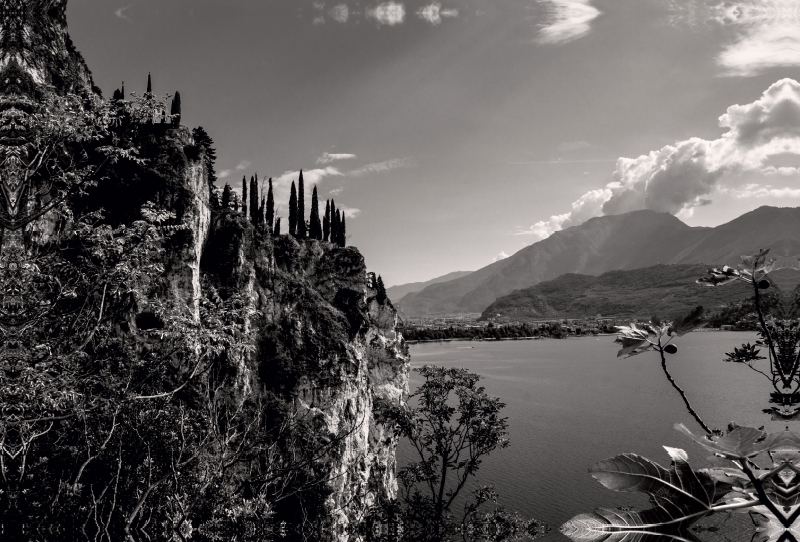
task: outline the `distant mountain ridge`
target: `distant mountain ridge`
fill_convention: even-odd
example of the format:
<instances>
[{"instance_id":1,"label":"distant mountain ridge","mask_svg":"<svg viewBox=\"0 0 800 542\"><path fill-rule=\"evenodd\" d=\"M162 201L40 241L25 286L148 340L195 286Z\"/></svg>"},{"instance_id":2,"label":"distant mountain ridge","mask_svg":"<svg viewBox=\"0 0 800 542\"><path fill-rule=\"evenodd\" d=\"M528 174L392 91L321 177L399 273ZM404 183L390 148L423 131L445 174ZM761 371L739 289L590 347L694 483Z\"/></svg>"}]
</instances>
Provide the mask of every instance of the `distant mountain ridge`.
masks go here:
<instances>
[{"instance_id":1,"label":"distant mountain ridge","mask_svg":"<svg viewBox=\"0 0 800 542\"><path fill-rule=\"evenodd\" d=\"M431 285L452 280L463 277L472 273L472 271L455 271L439 277L422 282L408 283L394 286L386 288L387 296L391 299L400 299L406 295L413 292L418 292Z\"/></svg>"},{"instance_id":2,"label":"distant mountain ridge","mask_svg":"<svg viewBox=\"0 0 800 542\"><path fill-rule=\"evenodd\" d=\"M616 215L593 218L582 224L558 232L517 252L508 258L491 264L464 277L428 286L420 292L407 294L396 303L405 315L420 315L437 313L482 312L497 299L510 293L568 273L575 273L596 276L611 270L629 270L661 264L739 264L741 255L755 252L761 248L771 248L772 254L786 256L800 254L800 208L782 208L763 206L715 228L688 226L671 214L645 210Z\"/></svg>"},{"instance_id":3,"label":"distant mountain ridge","mask_svg":"<svg viewBox=\"0 0 800 542\"><path fill-rule=\"evenodd\" d=\"M618 317L648 319L655 315L668 320L687 313L698 305L702 305L709 313L727 304L743 301L752 296L752 288L742 281L716 288L695 284L696 279L705 275L708 266L703 264L664 264L645 268L610 271L597 276L568 273L525 289L515 291L495 301L482 313L482 319L498 318L516 321L527 321L554 318L581 318L589 316Z\"/></svg>"}]
</instances>

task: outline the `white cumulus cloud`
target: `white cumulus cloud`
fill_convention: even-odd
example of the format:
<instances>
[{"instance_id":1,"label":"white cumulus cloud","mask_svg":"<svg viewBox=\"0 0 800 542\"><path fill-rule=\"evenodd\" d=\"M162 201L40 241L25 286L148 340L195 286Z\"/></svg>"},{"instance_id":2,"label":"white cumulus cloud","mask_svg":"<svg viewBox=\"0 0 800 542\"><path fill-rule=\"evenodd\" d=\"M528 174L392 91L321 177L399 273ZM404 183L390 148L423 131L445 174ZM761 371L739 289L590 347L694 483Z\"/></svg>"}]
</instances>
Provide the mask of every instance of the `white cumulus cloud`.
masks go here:
<instances>
[{"instance_id":1,"label":"white cumulus cloud","mask_svg":"<svg viewBox=\"0 0 800 542\"><path fill-rule=\"evenodd\" d=\"M728 130L716 140L693 138L675 143L636 158L619 158L611 182L601 189L589 191L573 203L571 212L552 216L549 220L538 222L522 233L543 238L555 231L573 225L577 225L594 216L618 214L635 210L646 209L689 216L691 208L711 203L706 196L719 187L721 179L727 174L746 172L788 175L796 173L795 168L776 168L765 164L773 155L800 154L800 83L791 79L782 79L771 85L760 98L749 104L730 106L719 119L719 126ZM752 188L748 194L757 197L779 194L774 190L788 190L763 187Z\"/></svg>"},{"instance_id":2,"label":"white cumulus cloud","mask_svg":"<svg viewBox=\"0 0 800 542\"><path fill-rule=\"evenodd\" d=\"M403 4L389 1L367 9L367 17L375 19L380 24L391 26L404 23L405 17L405 8Z\"/></svg>"},{"instance_id":3,"label":"white cumulus cloud","mask_svg":"<svg viewBox=\"0 0 800 542\"><path fill-rule=\"evenodd\" d=\"M546 21L539 30L539 42L545 44L563 43L577 39L587 34L591 29L591 22L598 17L601 13L598 9L591 5L590 0L538 0L546 7L548 15Z\"/></svg>"},{"instance_id":4,"label":"white cumulus cloud","mask_svg":"<svg viewBox=\"0 0 800 542\"><path fill-rule=\"evenodd\" d=\"M329 12L331 17L336 21L340 23L347 23L349 16L349 7L345 4L340 4L333 7Z\"/></svg>"},{"instance_id":5,"label":"white cumulus cloud","mask_svg":"<svg viewBox=\"0 0 800 542\"><path fill-rule=\"evenodd\" d=\"M492 261L495 262L505 259L509 257L510 256L503 251L501 251L498 255L494 257Z\"/></svg>"}]
</instances>

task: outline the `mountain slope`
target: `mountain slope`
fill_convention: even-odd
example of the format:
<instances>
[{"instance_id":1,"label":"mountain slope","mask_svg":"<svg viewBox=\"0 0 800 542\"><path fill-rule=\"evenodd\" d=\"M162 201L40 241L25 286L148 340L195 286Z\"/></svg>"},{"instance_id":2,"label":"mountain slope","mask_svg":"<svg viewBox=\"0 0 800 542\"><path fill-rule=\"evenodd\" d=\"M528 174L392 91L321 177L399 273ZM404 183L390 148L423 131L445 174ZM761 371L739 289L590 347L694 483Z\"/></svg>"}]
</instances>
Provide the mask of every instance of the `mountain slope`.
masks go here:
<instances>
[{"instance_id":1,"label":"mountain slope","mask_svg":"<svg viewBox=\"0 0 800 542\"><path fill-rule=\"evenodd\" d=\"M463 277L472 273L472 271L456 271L427 281L421 282L408 283L400 285L393 286L386 289L387 295L390 300L400 300L406 295L413 292L418 292L431 285L449 281L452 280Z\"/></svg>"},{"instance_id":2,"label":"mountain slope","mask_svg":"<svg viewBox=\"0 0 800 542\"><path fill-rule=\"evenodd\" d=\"M406 296L399 304L403 312L409 315L454 312L481 312L495 300L515 290L525 288L567 273L596 275L613 270L628 270L664 263L690 263L737 264L742 254L752 253L763 247L771 247L776 255L800 254L800 208L777 208L764 206L716 228L690 227L671 214L644 210L618 215L593 218L583 224L560 231L519 251L510 257L478 270L466 277L430 286L420 292Z\"/></svg>"},{"instance_id":3,"label":"mountain slope","mask_svg":"<svg viewBox=\"0 0 800 542\"><path fill-rule=\"evenodd\" d=\"M669 318L686 313L699 304L710 311L729 303L735 303L752 296L752 288L741 281L715 289L696 284L695 280L705 274L708 266L701 264L679 264L675 265L661 265L631 270L617 270L594 276L569 273L522 290L518 290L495 301L483 313L482 318L499 317L522 321L552 318L576 318L599 315L610 317L650 318L654 315Z\"/></svg>"}]
</instances>

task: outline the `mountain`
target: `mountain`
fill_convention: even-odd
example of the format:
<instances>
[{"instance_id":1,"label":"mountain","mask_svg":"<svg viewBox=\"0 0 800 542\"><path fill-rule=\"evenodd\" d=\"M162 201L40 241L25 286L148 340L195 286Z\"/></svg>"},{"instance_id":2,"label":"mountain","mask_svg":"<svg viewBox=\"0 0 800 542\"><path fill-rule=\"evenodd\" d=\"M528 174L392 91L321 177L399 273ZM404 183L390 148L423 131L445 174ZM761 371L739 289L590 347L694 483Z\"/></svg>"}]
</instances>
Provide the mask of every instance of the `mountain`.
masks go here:
<instances>
[{"instance_id":1,"label":"mountain","mask_svg":"<svg viewBox=\"0 0 800 542\"><path fill-rule=\"evenodd\" d=\"M400 300L409 293L418 292L431 285L449 281L469 275L473 271L457 271L423 282L416 282L393 286L386 289L387 295L390 300Z\"/></svg>"},{"instance_id":2,"label":"mountain","mask_svg":"<svg viewBox=\"0 0 800 542\"><path fill-rule=\"evenodd\" d=\"M593 218L582 224L558 232L519 251L510 257L482 268L465 277L429 286L417 293L407 295L399 302L404 313L410 315L463 312L482 312L495 300L516 290L526 288L567 273L576 273L595 276L611 270L630 270L664 263L687 263L737 264L743 254L753 253L761 248L771 248L774 255L800 254L800 208L780 208L763 206L722 225L712 228L688 226L670 214L644 210L617 215Z\"/></svg>"},{"instance_id":3,"label":"mountain","mask_svg":"<svg viewBox=\"0 0 800 542\"><path fill-rule=\"evenodd\" d=\"M752 296L752 288L743 282L737 282L723 287L713 288L696 284L695 280L705 274L708 266L703 264L682 264L662 265L630 270L615 270L596 276L568 273L549 281L545 281L526 289L518 290L498 299L483 312L482 318L499 317L522 321L549 318L575 318L600 315L608 317L650 318L654 315L669 319L685 314L698 305L710 311L730 303L739 302Z\"/></svg>"}]
</instances>

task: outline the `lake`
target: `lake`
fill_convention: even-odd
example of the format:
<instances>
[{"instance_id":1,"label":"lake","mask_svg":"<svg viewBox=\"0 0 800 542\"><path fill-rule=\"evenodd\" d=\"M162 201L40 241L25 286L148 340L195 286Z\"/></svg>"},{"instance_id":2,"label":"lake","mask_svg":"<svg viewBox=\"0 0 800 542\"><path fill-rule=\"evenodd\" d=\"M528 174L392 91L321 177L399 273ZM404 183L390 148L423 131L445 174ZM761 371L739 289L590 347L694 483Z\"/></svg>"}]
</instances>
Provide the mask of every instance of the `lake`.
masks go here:
<instances>
[{"instance_id":1,"label":"lake","mask_svg":"<svg viewBox=\"0 0 800 542\"><path fill-rule=\"evenodd\" d=\"M682 400L664 375L656 351L625 359L615 358L619 347L611 336L577 338L518 341L427 343L410 346L412 369L425 364L464 368L483 376L481 383L490 395L501 398L507 405L503 412L508 418L511 447L494 452L481 466L476 481L493 484L506 508L549 523L554 531L547 539L567 540L556 528L576 514L602 507L630 505L649 508L646 495L614 492L604 488L586 471L593 463L625 452L640 454L667 467L670 461L662 445L686 449L693 467L709 466L708 452L672 428L676 422L682 422L698 435L704 432L686 410ZM730 421L774 431L782 430L786 423L772 422L762 409L767 408L771 386L765 377L742 365L723 362L726 352L743 343L756 341L755 332L696 332L675 340L679 352L667 358L668 368L702 419L712 428L725 428ZM400 445L397 461L402 465L410 458L411 448ZM412 391L422 382L418 374L412 371L410 387ZM767 361L759 361L760 368L768 368Z\"/></svg>"}]
</instances>

